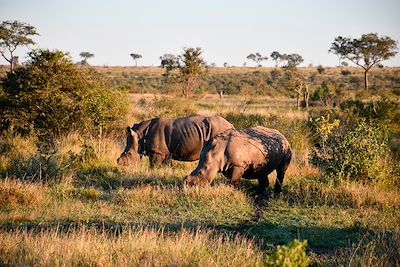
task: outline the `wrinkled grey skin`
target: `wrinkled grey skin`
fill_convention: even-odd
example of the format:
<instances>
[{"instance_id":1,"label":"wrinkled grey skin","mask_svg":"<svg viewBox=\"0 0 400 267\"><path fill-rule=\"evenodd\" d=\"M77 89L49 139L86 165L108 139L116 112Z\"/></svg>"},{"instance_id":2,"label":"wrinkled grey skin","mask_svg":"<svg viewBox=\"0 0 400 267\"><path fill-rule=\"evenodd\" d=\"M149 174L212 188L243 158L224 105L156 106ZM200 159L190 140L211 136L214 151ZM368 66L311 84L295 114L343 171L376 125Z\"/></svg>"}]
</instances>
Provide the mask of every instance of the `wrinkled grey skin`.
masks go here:
<instances>
[{"instance_id":1,"label":"wrinkled grey skin","mask_svg":"<svg viewBox=\"0 0 400 267\"><path fill-rule=\"evenodd\" d=\"M234 129L225 131L217 136L203 148L198 166L185 180L185 185L197 185L206 186L211 184L218 172L220 172L231 181L234 185L238 185L239 181L241 177L249 179L258 179L259 183L258 193L263 194L265 190L269 185L268 175L276 169L277 175L274 191L280 193L285 173L290 163L292 154L289 143L283 135L276 130L259 126L239 131Z\"/></svg>"},{"instance_id":2,"label":"wrinkled grey skin","mask_svg":"<svg viewBox=\"0 0 400 267\"><path fill-rule=\"evenodd\" d=\"M139 160L141 155L148 155L150 159L151 168L161 164L170 164L172 159L182 161L194 161L199 159L201 151L204 145L218 134L228 129L234 128L233 125L220 116L204 117L206 116L192 116L177 119L157 118L139 123L127 128L127 145L124 151L117 160L118 164L126 166Z\"/></svg>"}]
</instances>

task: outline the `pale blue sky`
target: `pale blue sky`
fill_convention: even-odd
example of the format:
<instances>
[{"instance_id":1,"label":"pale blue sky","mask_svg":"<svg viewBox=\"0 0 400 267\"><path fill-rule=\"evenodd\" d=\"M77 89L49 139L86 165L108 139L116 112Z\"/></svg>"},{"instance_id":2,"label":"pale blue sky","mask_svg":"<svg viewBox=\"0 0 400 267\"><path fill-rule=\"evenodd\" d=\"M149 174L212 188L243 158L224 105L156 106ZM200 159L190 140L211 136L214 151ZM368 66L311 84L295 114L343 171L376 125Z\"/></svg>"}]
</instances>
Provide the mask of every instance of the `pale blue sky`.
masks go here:
<instances>
[{"instance_id":1,"label":"pale blue sky","mask_svg":"<svg viewBox=\"0 0 400 267\"><path fill-rule=\"evenodd\" d=\"M88 61L93 65L134 65L129 53L140 53L144 58L138 61L138 65L155 66L160 65L159 56L168 53L179 54L183 47L199 46L203 49L205 61L222 65L225 61L231 65L241 66L250 52L258 52L269 57L272 51L276 50L282 53L298 53L304 57L304 66L309 64L331 66L336 65L338 60L336 56L327 52L336 35L359 37L364 33L376 32L380 35L386 35L396 40L400 41L400 0L337 0L333 1L323 0L242 0L204 0L200 1L184 0L156 1L152 0L134 1L115 0L111 1L97 0L0 0L0 20L17 20L26 22L36 27L40 35L34 38L40 48L58 49L70 53L74 61L79 61L79 52L86 51L93 52L96 56ZM400 54L393 59L382 63L385 65L400 66ZM24 60L26 49L19 49L17 55ZM273 66L273 62L269 59L264 65ZM1 59L0 64L6 64Z\"/></svg>"}]
</instances>

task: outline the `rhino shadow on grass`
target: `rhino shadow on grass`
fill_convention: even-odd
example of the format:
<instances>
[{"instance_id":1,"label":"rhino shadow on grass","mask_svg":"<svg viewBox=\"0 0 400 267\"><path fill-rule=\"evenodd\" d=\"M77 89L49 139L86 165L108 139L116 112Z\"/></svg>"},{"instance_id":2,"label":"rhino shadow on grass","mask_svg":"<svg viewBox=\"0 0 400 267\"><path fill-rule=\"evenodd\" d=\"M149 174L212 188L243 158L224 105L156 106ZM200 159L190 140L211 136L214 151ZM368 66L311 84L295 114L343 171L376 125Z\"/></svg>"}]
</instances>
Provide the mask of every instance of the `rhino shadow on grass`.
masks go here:
<instances>
[{"instance_id":1,"label":"rhino shadow on grass","mask_svg":"<svg viewBox=\"0 0 400 267\"><path fill-rule=\"evenodd\" d=\"M181 186L181 180L159 174L145 174L141 173L131 174L123 173L117 169L111 171L97 168L98 169L92 169L88 172L81 172L78 177L79 177L79 183L84 186L92 186L106 190L114 190L120 188L125 188L127 189L137 187L144 185L152 185L156 186L161 185L165 187Z\"/></svg>"}]
</instances>

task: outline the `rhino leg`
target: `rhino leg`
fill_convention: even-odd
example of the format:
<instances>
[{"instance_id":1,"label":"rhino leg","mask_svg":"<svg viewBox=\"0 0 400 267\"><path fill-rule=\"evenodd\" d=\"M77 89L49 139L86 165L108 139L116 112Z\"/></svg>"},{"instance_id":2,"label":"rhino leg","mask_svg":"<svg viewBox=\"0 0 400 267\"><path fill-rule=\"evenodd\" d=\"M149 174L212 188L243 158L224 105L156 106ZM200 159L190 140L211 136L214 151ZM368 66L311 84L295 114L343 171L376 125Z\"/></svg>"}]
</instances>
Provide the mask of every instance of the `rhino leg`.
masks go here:
<instances>
[{"instance_id":1,"label":"rhino leg","mask_svg":"<svg viewBox=\"0 0 400 267\"><path fill-rule=\"evenodd\" d=\"M276 169L277 175L276 183L275 184L274 189L274 193L278 194L282 191L282 187L285 174L286 171L288 167L288 164L283 164L283 166L281 166Z\"/></svg>"},{"instance_id":2,"label":"rhino leg","mask_svg":"<svg viewBox=\"0 0 400 267\"><path fill-rule=\"evenodd\" d=\"M266 177L258 178L258 183L259 183L257 192L259 196L262 196L265 192L266 194L266 190L269 186L269 180L267 175Z\"/></svg>"},{"instance_id":3,"label":"rhino leg","mask_svg":"<svg viewBox=\"0 0 400 267\"><path fill-rule=\"evenodd\" d=\"M238 167L236 166L232 168L232 173L230 178L233 185L237 187L239 183L240 179L243 176L244 172L244 168L242 167Z\"/></svg>"},{"instance_id":4,"label":"rhino leg","mask_svg":"<svg viewBox=\"0 0 400 267\"><path fill-rule=\"evenodd\" d=\"M277 177L274 189L274 191L277 195L278 194L282 191L282 187L285 174L286 170L287 170L291 160L292 154L290 150L289 150L280 164L276 170L277 174Z\"/></svg>"}]
</instances>

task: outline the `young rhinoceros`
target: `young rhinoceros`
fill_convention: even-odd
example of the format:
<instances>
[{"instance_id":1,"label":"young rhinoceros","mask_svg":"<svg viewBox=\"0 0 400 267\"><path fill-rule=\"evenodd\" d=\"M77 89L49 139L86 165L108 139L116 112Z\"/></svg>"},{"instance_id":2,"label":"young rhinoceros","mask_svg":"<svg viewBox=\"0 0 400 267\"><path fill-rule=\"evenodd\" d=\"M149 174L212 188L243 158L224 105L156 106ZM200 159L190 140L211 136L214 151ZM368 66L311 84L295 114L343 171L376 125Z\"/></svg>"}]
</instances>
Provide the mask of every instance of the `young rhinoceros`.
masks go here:
<instances>
[{"instance_id":1,"label":"young rhinoceros","mask_svg":"<svg viewBox=\"0 0 400 267\"><path fill-rule=\"evenodd\" d=\"M262 194L269 184L268 175L275 170L277 171L277 178L274 190L277 193L281 192L281 188L285 173L290 163L292 154L289 143L283 135L279 131L259 126L239 131L234 129L228 130L218 135L209 143L202 150L199 163L197 167L185 180L185 185L210 185L219 171L235 185L237 185L241 177L249 179L258 179L259 183L258 193Z\"/></svg>"}]
</instances>

